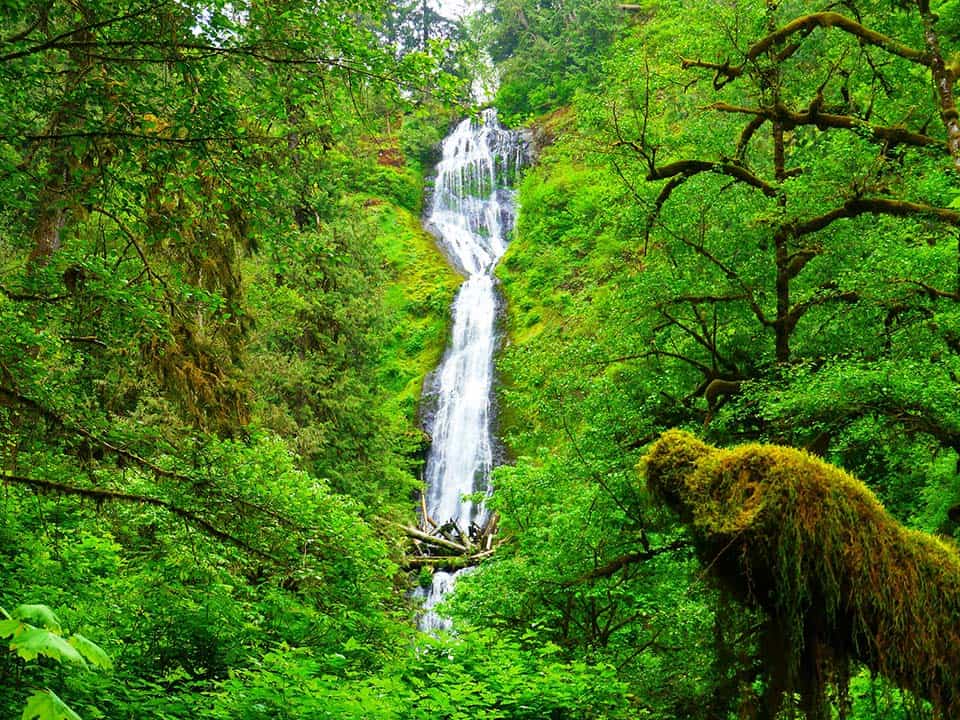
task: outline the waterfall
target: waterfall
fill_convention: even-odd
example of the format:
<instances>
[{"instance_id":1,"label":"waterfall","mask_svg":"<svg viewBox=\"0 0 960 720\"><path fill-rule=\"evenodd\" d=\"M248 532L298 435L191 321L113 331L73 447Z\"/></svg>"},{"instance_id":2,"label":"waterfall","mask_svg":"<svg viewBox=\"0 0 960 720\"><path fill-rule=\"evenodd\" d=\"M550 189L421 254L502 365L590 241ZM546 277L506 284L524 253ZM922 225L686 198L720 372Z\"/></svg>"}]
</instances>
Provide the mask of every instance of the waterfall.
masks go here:
<instances>
[{"instance_id":1,"label":"waterfall","mask_svg":"<svg viewBox=\"0 0 960 720\"><path fill-rule=\"evenodd\" d=\"M485 524L488 516L482 504L463 499L464 494L487 493L495 456L492 429L493 359L496 343L496 319L498 302L494 269L505 250L516 212L512 184L528 156L528 143L525 134L504 129L498 121L495 109L484 110L479 122L463 119L443 142L427 223L447 256L466 278L452 305L453 326L450 344L432 379L437 408L427 427L433 437L425 471L427 513L436 523L454 528L456 533L467 534ZM431 588L418 594L425 599L421 629L432 631L448 627L431 609L441 596L453 587L454 576L437 570Z\"/></svg>"}]
</instances>

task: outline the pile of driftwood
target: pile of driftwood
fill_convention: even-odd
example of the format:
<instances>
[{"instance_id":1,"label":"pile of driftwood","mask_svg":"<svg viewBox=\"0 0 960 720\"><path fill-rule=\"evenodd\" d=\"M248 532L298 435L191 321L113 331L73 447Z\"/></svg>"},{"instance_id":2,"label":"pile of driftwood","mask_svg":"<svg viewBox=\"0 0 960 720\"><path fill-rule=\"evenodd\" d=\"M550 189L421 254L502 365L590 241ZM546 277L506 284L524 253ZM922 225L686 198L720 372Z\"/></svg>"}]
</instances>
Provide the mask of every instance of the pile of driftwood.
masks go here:
<instances>
[{"instance_id":1,"label":"pile of driftwood","mask_svg":"<svg viewBox=\"0 0 960 720\"><path fill-rule=\"evenodd\" d=\"M428 566L438 569L456 569L475 565L492 555L495 548L495 537L497 526L497 516L493 512L482 526L472 522L465 528L453 520L441 523L430 516L422 496L419 528L401 524L400 527L411 541L411 550L405 558L405 563L408 568Z\"/></svg>"}]
</instances>

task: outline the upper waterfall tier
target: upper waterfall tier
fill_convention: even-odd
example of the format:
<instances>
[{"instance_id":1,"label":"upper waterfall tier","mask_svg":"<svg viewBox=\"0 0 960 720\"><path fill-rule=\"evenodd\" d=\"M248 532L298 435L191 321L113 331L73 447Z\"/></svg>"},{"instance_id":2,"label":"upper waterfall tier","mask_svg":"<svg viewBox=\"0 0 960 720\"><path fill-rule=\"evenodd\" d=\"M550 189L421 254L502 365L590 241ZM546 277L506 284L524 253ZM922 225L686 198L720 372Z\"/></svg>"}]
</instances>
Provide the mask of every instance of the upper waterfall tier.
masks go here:
<instances>
[{"instance_id":1,"label":"upper waterfall tier","mask_svg":"<svg viewBox=\"0 0 960 720\"><path fill-rule=\"evenodd\" d=\"M490 273L506 249L506 236L514 221L513 192L509 188L527 157L527 144L522 134L501 128L494 109L483 111L480 124L468 119L463 120L444 141L427 222L438 236L444 249L462 272L468 275Z\"/></svg>"}]
</instances>

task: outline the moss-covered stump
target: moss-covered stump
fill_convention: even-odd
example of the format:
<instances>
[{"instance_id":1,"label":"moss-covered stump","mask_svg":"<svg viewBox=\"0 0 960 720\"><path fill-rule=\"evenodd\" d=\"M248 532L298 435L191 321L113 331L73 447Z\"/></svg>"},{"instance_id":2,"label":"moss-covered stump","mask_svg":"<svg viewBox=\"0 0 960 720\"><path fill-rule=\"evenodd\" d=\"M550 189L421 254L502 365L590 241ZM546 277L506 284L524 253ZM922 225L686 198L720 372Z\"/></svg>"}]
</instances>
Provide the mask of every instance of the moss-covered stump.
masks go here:
<instances>
[{"instance_id":1,"label":"moss-covered stump","mask_svg":"<svg viewBox=\"0 0 960 720\"><path fill-rule=\"evenodd\" d=\"M748 445L729 450L717 449L682 431L665 432L641 463L652 493L677 511L694 536L702 560L724 588L749 605L763 609L769 618L761 649L769 671L768 701L779 703L784 693L798 692L809 717L825 716L824 690L832 681L842 685L851 659L929 701L942 717L960 717L960 557L955 546L902 526L887 513L871 491L851 475L804 452L772 445Z\"/></svg>"}]
</instances>

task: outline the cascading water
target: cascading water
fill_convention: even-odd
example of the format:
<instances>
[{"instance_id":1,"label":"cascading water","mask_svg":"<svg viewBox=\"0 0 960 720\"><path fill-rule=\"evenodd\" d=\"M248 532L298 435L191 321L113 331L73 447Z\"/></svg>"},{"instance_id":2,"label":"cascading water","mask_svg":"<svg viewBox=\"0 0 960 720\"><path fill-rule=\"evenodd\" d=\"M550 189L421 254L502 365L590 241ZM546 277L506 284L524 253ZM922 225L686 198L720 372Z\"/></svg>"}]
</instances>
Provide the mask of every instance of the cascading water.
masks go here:
<instances>
[{"instance_id":1,"label":"cascading water","mask_svg":"<svg viewBox=\"0 0 960 720\"><path fill-rule=\"evenodd\" d=\"M495 109L487 109L479 123L464 119L444 141L427 222L443 250L466 278L452 305L453 328L451 342L433 378L436 410L429 428L433 438L425 470L427 515L435 522L449 527L463 537L486 524L487 514L482 505L463 499L464 495L487 491L495 457L492 425L493 358L496 342L497 297L493 270L506 248L515 213L514 191L509 187L529 155L525 134L504 129L498 122ZM425 612L419 624L426 631L448 628L448 622L430 610L455 580L448 572L436 571L431 589L422 593Z\"/></svg>"}]
</instances>

